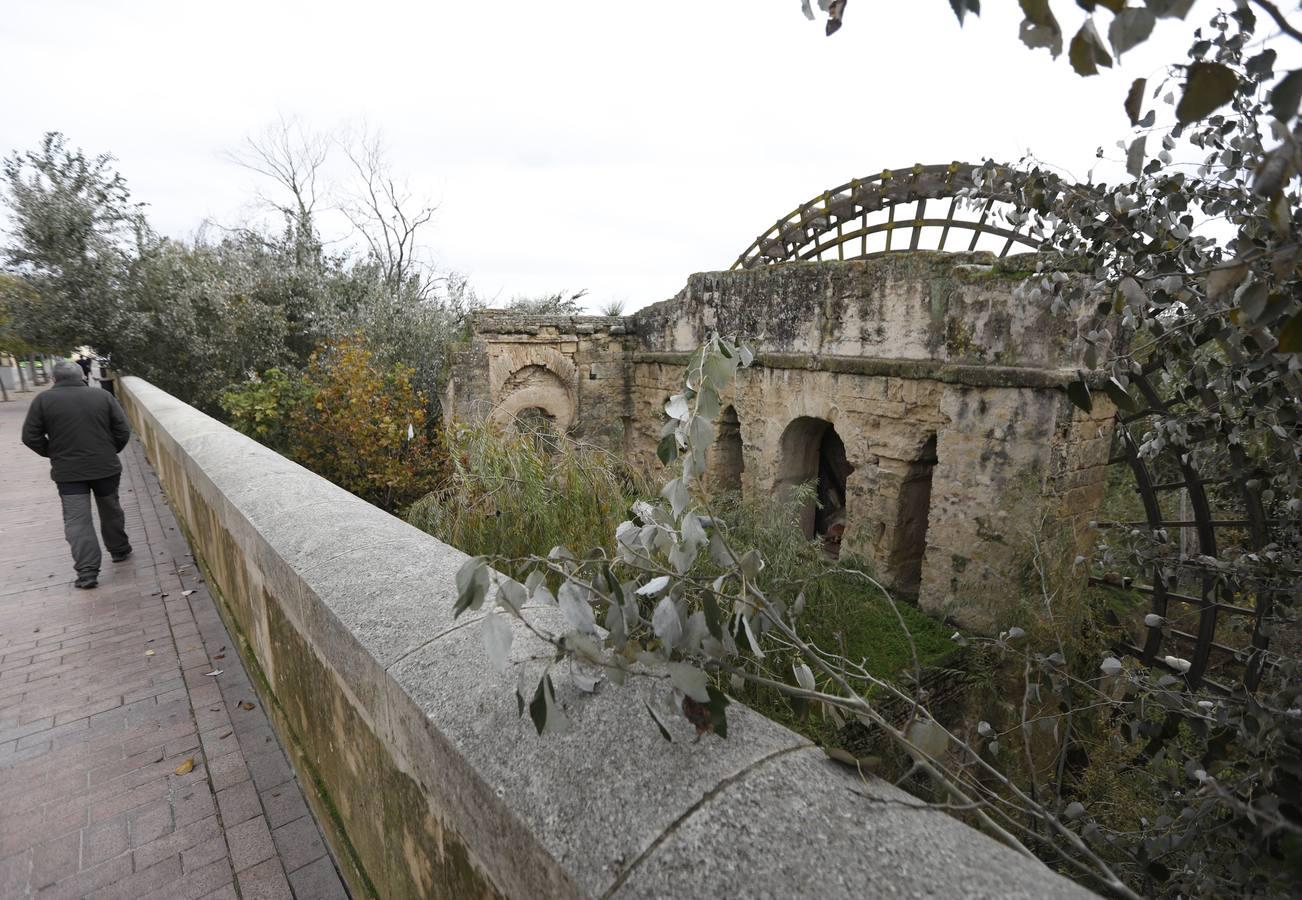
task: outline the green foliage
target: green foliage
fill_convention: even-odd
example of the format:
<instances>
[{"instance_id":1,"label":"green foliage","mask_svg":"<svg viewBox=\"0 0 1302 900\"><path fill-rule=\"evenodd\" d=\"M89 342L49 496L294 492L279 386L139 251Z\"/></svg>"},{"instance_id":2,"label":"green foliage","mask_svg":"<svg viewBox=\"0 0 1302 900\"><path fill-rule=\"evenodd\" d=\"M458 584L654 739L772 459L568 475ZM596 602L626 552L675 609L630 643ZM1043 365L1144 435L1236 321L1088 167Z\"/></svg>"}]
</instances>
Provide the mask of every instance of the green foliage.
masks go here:
<instances>
[{"instance_id":1,"label":"green foliage","mask_svg":"<svg viewBox=\"0 0 1302 900\"><path fill-rule=\"evenodd\" d=\"M524 315L576 315L582 313L581 299L587 295L587 289L582 289L573 293L563 290L550 294L533 297L515 297L507 305L507 310Z\"/></svg>"},{"instance_id":2,"label":"green foliage","mask_svg":"<svg viewBox=\"0 0 1302 900\"><path fill-rule=\"evenodd\" d=\"M2 250L7 268L22 277L36 296L36 302L24 304L16 320L18 335L34 347L71 346L86 340L101 344L119 328L119 287L127 278L134 246L148 233L139 205L132 202L124 180L113 168L113 158L105 154L92 159L69 147L63 134L49 132L35 151L14 152L3 161L4 200L10 211L12 242Z\"/></svg>"},{"instance_id":3,"label":"green foliage","mask_svg":"<svg viewBox=\"0 0 1302 900\"><path fill-rule=\"evenodd\" d=\"M303 377L288 374L273 367L260 376L232 387L221 395L220 405L228 423L234 428L283 455L294 458L296 440L292 424L316 399L316 386Z\"/></svg>"},{"instance_id":4,"label":"green foliage","mask_svg":"<svg viewBox=\"0 0 1302 900\"><path fill-rule=\"evenodd\" d=\"M489 423L453 423L443 433L444 448L450 467L447 482L411 506L408 522L471 555L489 554L510 559L545 555L556 543L591 547L605 542L625 517L632 502L647 492L641 480L609 452L553 434L541 435L518 424L514 429Z\"/></svg>"},{"instance_id":5,"label":"green foliage","mask_svg":"<svg viewBox=\"0 0 1302 900\"><path fill-rule=\"evenodd\" d=\"M350 339L325 346L313 354L303 379L309 384L300 396L309 400L294 409L288 424L293 459L340 486L387 511L400 513L444 480L445 456L438 442L431 439L427 399L412 385L411 370L405 366L379 367L363 341Z\"/></svg>"},{"instance_id":6,"label":"green foliage","mask_svg":"<svg viewBox=\"0 0 1302 900\"><path fill-rule=\"evenodd\" d=\"M30 353L35 349L26 337L27 330L24 323L32 317L31 307L40 301L38 295L24 280L0 272L0 353L13 354Z\"/></svg>"}]
</instances>

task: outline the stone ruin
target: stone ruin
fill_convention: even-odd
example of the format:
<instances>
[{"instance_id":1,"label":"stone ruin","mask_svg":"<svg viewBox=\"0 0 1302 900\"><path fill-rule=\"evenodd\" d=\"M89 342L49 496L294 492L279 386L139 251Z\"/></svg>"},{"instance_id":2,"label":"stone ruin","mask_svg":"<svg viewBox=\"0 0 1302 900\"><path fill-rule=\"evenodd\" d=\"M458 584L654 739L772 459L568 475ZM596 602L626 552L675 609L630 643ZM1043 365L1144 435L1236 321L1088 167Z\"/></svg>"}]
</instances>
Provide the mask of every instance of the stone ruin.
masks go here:
<instances>
[{"instance_id":1,"label":"stone ruin","mask_svg":"<svg viewBox=\"0 0 1302 900\"><path fill-rule=\"evenodd\" d=\"M455 419L511 422L526 416L617 453L637 471L654 473L665 401L680 389L687 359L712 331L745 339L756 351L755 364L741 373L726 402L707 476L716 487L778 495L809 482L817 494L800 515L805 536L822 539L829 552L866 558L886 585L936 614L980 632L996 628L1019 579L1029 533L1049 520L1065 525L1082 548L1106 484L1114 410L1104 401L1087 414L1071 404L1064 389L1085 368L1076 337L1090 325L1019 299L1014 290L1036 267L1035 253L1009 255L1014 244L1035 247L1030 238L989 222L990 203L979 221L960 219L953 201L944 220L927 218L924 205L972 183L969 168L917 167L825 193L762 235L731 271L695 274L676 297L622 317L519 315L489 309L473 315L470 340L454 354L446 408ZM971 233L971 245L949 253L946 238ZM938 246L925 249L926 230L943 230ZM885 209L891 215L886 228L872 218ZM908 228L908 246L891 244Z\"/></svg>"}]
</instances>

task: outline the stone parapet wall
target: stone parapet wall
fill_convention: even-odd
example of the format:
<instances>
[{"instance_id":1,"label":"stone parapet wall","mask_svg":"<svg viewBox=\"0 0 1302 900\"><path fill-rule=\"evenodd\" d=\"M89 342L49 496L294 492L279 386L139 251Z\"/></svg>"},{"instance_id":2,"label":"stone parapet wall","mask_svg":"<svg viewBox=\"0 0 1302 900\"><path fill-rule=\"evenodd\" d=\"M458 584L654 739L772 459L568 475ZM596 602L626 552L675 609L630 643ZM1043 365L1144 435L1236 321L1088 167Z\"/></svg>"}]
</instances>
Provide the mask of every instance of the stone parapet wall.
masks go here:
<instances>
[{"instance_id":1,"label":"stone parapet wall","mask_svg":"<svg viewBox=\"0 0 1302 900\"><path fill-rule=\"evenodd\" d=\"M850 773L796 735L739 705L730 708L730 738L693 741L690 725L673 722L676 741L665 743L643 708L634 684L583 695L559 677L557 693L575 725L571 732L539 738L515 709L515 672L499 675L487 665L474 615L452 621L456 574L466 557L138 379L125 378L120 395L286 743L355 895L391 898L661 898L1062 897L1088 897L1090 893L888 785ZM545 647L517 626L511 661L537 680Z\"/></svg>"},{"instance_id":2,"label":"stone parapet wall","mask_svg":"<svg viewBox=\"0 0 1302 900\"><path fill-rule=\"evenodd\" d=\"M1079 349L1072 345L1078 330L1089 322L1051 311L1048 303L1027 303L1014 296L1014 289L1036 268L1035 254L999 259L988 254L917 251L858 261L791 263L745 270L693 274L677 297L642 309L631 317L640 350L686 350L698 346L713 332L740 337L765 352L806 354L822 357L859 357L898 360L931 360L968 365L992 365L1073 372L1082 366Z\"/></svg>"}]
</instances>

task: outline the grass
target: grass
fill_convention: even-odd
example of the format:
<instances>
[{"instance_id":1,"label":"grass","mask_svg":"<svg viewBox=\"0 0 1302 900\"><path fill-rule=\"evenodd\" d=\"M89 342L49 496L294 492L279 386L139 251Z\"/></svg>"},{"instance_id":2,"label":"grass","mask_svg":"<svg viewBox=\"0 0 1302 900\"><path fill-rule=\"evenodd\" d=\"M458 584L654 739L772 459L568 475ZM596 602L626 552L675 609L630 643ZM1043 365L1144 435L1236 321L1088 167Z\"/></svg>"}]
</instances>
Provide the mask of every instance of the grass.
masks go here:
<instances>
[{"instance_id":1,"label":"grass","mask_svg":"<svg viewBox=\"0 0 1302 900\"><path fill-rule=\"evenodd\" d=\"M640 478L610 453L598 448L539 431L508 429L488 423L452 425L444 435L451 473L445 485L413 504L407 518L410 523L469 554L514 559L545 555L558 544L578 552L612 543L616 527L626 519L633 500L647 492Z\"/></svg>"}]
</instances>

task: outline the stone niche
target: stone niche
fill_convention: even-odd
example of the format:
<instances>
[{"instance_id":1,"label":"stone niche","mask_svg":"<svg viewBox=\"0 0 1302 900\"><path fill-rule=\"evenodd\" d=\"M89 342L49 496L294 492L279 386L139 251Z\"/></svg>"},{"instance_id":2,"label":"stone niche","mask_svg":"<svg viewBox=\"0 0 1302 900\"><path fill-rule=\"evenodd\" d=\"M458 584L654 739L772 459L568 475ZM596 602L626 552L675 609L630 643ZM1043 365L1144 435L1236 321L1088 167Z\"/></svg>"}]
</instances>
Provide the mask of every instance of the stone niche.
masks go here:
<instances>
[{"instance_id":1,"label":"stone niche","mask_svg":"<svg viewBox=\"0 0 1302 900\"><path fill-rule=\"evenodd\" d=\"M625 317L518 316L492 311L474 316L470 341L455 353L447 407L457 418L512 421L528 410L574 436L606 446L642 472L657 472L655 453L666 399L680 389L687 358L713 330L745 340L757 351L756 364L742 373L728 398L706 475L716 487L781 495L810 482L815 500L801 510L800 527L834 554L866 560L893 590L975 631L999 628L1025 553L1030 530L1052 520L1085 546L1088 520L1103 496L1113 411L1100 401L1088 416L1069 403L1064 388L1084 367L1075 336L1092 325L1016 300L1013 289L1035 269L1036 258L918 251L856 261L791 263L746 270L693 275L678 296Z\"/></svg>"}]
</instances>

